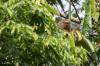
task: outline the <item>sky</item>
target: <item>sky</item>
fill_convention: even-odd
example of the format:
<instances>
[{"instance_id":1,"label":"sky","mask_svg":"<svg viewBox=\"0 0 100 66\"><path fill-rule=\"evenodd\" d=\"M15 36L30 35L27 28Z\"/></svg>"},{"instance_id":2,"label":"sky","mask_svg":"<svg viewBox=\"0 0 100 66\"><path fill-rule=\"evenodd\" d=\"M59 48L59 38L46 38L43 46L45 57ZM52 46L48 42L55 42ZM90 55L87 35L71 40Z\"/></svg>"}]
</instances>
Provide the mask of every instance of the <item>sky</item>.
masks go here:
<instances>
[{"instance_id":1,"label":"sky","mask_svg":"<svg viewBox=\"0 0 100 66\"><path fill-rule=\"evenodd\" d=\"M62 4L63 2L65 12L68 11L69 7L69 4L66 0L62 0ZM83 1L84 0L80 0L79 5L76 5L76 7L77 9L82 7ZM79 14L78 14L80 18L84 18L85 12L84 10L83 12L79 12ZM61 5L57 5L58 8L61 14L62 13L63 14L64 13L60 6ZM73 7L72 8L73 10Z\"/></svg>"}]
</instances>

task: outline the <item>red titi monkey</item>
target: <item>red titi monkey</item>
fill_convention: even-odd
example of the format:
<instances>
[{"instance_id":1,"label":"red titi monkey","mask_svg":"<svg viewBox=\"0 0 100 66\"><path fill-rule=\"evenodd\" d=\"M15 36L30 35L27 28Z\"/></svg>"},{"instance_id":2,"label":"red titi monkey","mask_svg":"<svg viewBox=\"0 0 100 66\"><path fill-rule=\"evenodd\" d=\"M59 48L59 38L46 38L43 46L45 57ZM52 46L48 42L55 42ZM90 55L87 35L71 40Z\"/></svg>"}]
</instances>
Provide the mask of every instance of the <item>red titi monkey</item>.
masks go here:
<instances>
[{"instance_id":1,"label":"red titi monkey","mask_svg":"<svg viewBox=\"0 0 100 66\"><path fill-rule=\"evenodd\" d=\"M74 19L73 21L72 20L70 21L69 19L63 19L58 22L58 28L60 28L62 30L66 31L66 32L72 32L72 30L76 39L76 42L75 43L76 46L81 46L90 52L94 52L94 49L92 43L84 35L81 34L81 32L80 32L80 25L78 21L76 26L74 26L74 28L72 28L73 25L72 26L70 26L70 23L72 23L72 22L75 21ZM71 21L72 21L72 22ZM75 23L76 23L76 22ZM71 30L70 30L71 29Z\"/></svg>"},{"instance_id":2,"label":"red titi monkey","mask_svg":"<svg viewBox=\"0 0 100 66\"><path fill-rule=\"evenodd\" d=\"M57 23L58 27L59 28L64 31L67 32L74 32L74 35L78 40L79 41L82 39L80 31L80 21L75 18L71 18L71 22L69 19L63 19L61 20Z\"/></svg>"},{"instance_id":3,"label":"red titi monkey","mask_svg":"<svg viewBox=\"0 0 100 66\"><path fill-rule=\"evenodd\" d=\"M71 22L69 19L63 19L59 21L57 25L58 25L58 29L59 27L60 29L68 32L78 30L80 29L80 25L79 20L78 20L75 18L71 18Z\"/></svg>"}]
</instances>

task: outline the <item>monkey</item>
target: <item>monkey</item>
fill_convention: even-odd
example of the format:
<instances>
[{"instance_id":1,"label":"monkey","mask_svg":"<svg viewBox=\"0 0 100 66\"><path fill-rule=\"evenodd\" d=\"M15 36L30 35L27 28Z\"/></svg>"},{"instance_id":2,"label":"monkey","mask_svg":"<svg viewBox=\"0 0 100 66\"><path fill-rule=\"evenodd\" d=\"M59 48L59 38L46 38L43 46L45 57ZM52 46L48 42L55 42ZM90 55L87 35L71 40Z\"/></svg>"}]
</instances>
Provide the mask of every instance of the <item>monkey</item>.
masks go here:
<instances>
[{"instance_id":1,"label":"monkey","mask_svg":"<svg viewBox=\"0 0 100 66\"><path fill-rule=\"evenodd\" d=\"M60 27L60 29L65 31L68 32L75 31L80 29L80 24L79 20L75 19L76 18L71 18L71 20L67 19L64 19L60 20L57 24L59 29Z\"/></svg>"},{"instance_id":2,"label":"monkey","mask_svg":"<svg viewBox=\"0 0 100 66\"><path fill-rule=\"evenodd\" d=\"M92 43L82 34L80 30L80 27L81 23L80 25L79 20L75 20L71 19L72 20L66 19L64 19L60 20L57 24L59 29L60 29L65 32L66 32L67 35L69 32L69 35L72 31L74 34L75 42L75 46L81 46L90 52L94 52L94 49ZM73 23L75 23L75 26L73 26ZM78 22L73 22L76 21ZM71 25L72 22L72 27Z\"/></svg>"},{"instance_id":3,"label":"monkey","mask_svg":"<svg viewBox=\"0 0 100 66\"><path fill-rule=\"evenodd\" d=\"M70 19L72 20L67 19L63 19L58 22L57 24L59 29L60 29L65 32L66 32L66 36L68 36L68 33L73 32L74 34L75 40L76 40L80 41L82 38L80 30L80 24L79 20L73 17L73 18Z\"/></svg>"}]
</instances>

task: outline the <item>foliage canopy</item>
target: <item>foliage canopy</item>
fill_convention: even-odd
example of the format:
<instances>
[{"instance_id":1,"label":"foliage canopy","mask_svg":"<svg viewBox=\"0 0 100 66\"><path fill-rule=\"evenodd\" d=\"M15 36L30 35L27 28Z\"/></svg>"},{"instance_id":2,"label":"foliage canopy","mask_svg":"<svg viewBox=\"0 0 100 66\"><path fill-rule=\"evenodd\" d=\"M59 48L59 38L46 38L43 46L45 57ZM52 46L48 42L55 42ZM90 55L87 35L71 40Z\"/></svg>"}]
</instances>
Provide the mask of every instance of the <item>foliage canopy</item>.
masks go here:
<instances>
[{"instance_id":1,"label":"foliage canopy","mask_svg":"<svg viewBox=\"0 0 100 66\"><path fill-rule=\"evenodd\" d=\"M76 46L75 45L75 40L73 34L71 32L67 38L65 37L65 33L58 29L56 24L54 15L57 14L59 14L59 12L55 9L45 0L0 0L0 65L3 66L41 66L45 65L46 66L64 66L73 65L78 66L76 65L81 65L87 61L88 61L88 58L87 53L89 53L88 51L81 46L80 47Z\"/></svg>"}]
</instances>

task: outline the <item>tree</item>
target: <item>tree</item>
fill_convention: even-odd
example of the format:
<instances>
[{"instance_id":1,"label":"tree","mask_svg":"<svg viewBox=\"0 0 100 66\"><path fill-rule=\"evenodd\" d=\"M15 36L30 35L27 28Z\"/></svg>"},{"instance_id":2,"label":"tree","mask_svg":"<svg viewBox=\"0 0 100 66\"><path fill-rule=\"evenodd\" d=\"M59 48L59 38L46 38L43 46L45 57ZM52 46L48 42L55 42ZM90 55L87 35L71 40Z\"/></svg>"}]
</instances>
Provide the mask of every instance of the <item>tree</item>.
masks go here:
<instances>
[{"instance_id":1,"label":"tree","mask_svg":"<svg viewBox=\"0 0 100 66\"><path fill-rule=\"evenodd\" d=\"M48 4L48 1L44 0L2 0L2 1L0 0L0 65L3 66L64 66L73 65L77 66L80 65L84 65L85 62L89 60L88 59L87 53L89 53L87 50L82 47L75 46L75 39L73 33L69 33L69 35L67 38L64 32L58 29L55 20L56 22L54 15L60 13L55 9L54 9L52 5Z\"/></svg>"}]
</instances>

